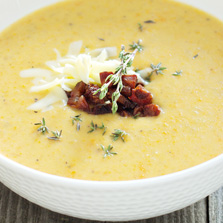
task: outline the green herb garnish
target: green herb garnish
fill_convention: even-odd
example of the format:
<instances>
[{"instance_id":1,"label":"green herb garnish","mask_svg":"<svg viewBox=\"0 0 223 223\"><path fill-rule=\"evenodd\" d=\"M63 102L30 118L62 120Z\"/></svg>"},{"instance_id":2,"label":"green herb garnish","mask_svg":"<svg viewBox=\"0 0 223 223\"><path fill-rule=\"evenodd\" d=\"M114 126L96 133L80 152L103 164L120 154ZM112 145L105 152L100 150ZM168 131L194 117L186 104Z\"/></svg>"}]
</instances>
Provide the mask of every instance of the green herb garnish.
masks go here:
<instances>
[{"instance_id":1,"label":"green herb garnish","mask_svg":"<svg viewBox=\"0 0 223 223\"><path fill-rule=\"evenodd\" d=\"M132 66L133 60L137 52L142 50L142 46L140 44L139 46L140 42L139 40L137 45L137 43L136 42L133 48L134 48L134 51L132 53L128 52L125 51L125 46L122 45L120 54L119 55L120 61L121 59L121 64L117 67L115 73L108 76L105 81L106 83L101 86L98 90L94 92L94 95L100 92L99 98L102 99L106 96L108 91L108 87L111 85L109 84L116 85L116 90L112 95L112 112L113 114L117 112L118 108L117 100L118 100L121 94L122 88L123 90L122 75L128 74L127 73L127 68Z\"/></svg>"},{"instance_id":2,"label":"green herb garnish","mask_svg":"<svg viewBox=\"0 0 223 223\"><path fill-rule=\"evenodd\" d=\"M49 132L49 130L47 126L46 125L44 117L43 119L42 117L42 121L38 123L33 124L36 125L42 125L36 130L42 133L42 134L46 134L44 133Z\"/></svg>"},{"instance_id":3,"label":"green herb garnish","mask_svg":"<svg viewBox=\"0 0 223 223\"><path fill-rule=\"evenodd\" d=\"M106 133L107 127L105 127L103 121L102 124L103 125L99 126L96 124L95 125L93 121L91 121L89 128L90 126L90 131L89 129L88 133L91 133L98 129L98 128L104 130L102 134L103 135Z\"/></svg>"},{"instance_id":4,"label":"green herb garnish","mask_svg":"<svg viewBox=\"0 0 223 223\"><path fill-rule=\"evenodd\" d=\"M133 50L137 49L139 53L140 52L143 50L143 46L141 44L142 41L140 40L138 40L137 44L136 42L132 42L134 43L129 45L130 46L129 50Z\"/></svg>"},{"instance_id":5,"label":"green herb garnish","mask_svg":"<svg viewBox=\"0 0 223 223\"><path fill-rule=\"evenodd\" d=\"M150 23L151 24L152 23L153 24L157 23L155 21L151 20L147 20L143 22L146 23Z\"/></svg>"},{"instance_id":6,"label":"green herb garnish","mask_svg":"<svg viewBox=\"0 0 223 223\"><path fill-rule=\"evenodd\" d=\"M175 76L181 76L183 71L181 69L180 71L177 71L171 75Z\"/></svg>"},{"instance_id":7,"label":"green herb garnish","mask_svg":"<svg viewBox=\"0 0 223 223\"><path fill-rule=\"evenodd\" d=\"M161 67L162 63L157 64L159 65L155 65L151 64L150 66L152 69L151 75L152 74L155 72L158 76L158 74L162 74L163 76L163 72L162 71L168 68L164 67Z\"/></svg>"},{"instance_id":8,"label":"green herb garnish","mask_svg":"<svg viewBox=\"0 0 223 223\"><path fill-rule=\"evenodd\" d=\"M80 129L80 122L82 122L82 119L80 118L81 114L77 115L73 117L71 117L72 119L72 123L74 126L75 122L77 123L76 126L77 131L81 130Z\"/></svg>"},{"instance_id":9,"label":"green herb garnish","mask_svg":"<svg viewBox=\"0 0 223 223\"><path fill-rule=\"evenodd\" d=\"M143 27L141 23L138 23L138 29L142 32L143 31Z\"/></svg>"},{"instance_id":10,"label":"green herb garnish","mask_svg":"<svg viewBox=\"0 0 223 223\"><path fill-rule=\"evenodd\" d=\"M48 139L53 140L60 140L60 138L62 134L62 130L58 131L51 131L51 133L55 136L51 137L47 137Z\"/></svg>"},{"instance_id":11,"label":"green herb garnish","mask_svg":"<svg viewBox=\"0 0 223 223\"><path fill-rule=\"evenodd\" d=\"M103 157L106 158L108 156L118 155L117 154L116 152L112 152L110 151L114 148L113 147L111 144L106 148L102 145L100 145L102 149L105 153Z\"/></svg>"},{"instance_id":12,"label":"green herb garnish","mask_svg":"<svg viewBox=\"0 0 223 223\"><path fill-rule=\"evenodd\" d=\"M92 122L91 120L90 129L88 132L89 133L94 132L97 128L97 124L94 124L93 120Z\"/></svg>"},{"instance_id":13,"label":"green herb garnish","mask_svg":"<svg viewBox=\"0 0 223 223\"><path fill-rule=\"evenodd\" d=\"M98 128L104 130L102 134L103 135L106 133L107 127L105 127L103 121L101 126L97 126Z\"/></svg>"},{"instance_id":14,"label":"green herb garnish","mask_svg":"<svg viewBox=\"0 0 223 223\"><path fill-rule=\"evenodd\" d=\"M105 41L105 39L98 37L99 40L104 41Z\"/></svg>"},{"instance_id":15,"label":"green herb garnish","mask_svg":"<svg viewBox=\"0 0 223 223\"><path fill-rule=\"evenodd\" d=\"M193 56L193 59L196 59L199 55L200 54L195 54L197 55Z\"/></svg>"},{"instance_id":16,"label":"green herb garnish","mask_svg":"<svg viewBox=\"0 0 223 223\"><path fill-rule=\"evenodd\" d=\"M126 135L127 135L129 134L124 131L120 129L116 129L115 128L114 133L113 132L111 136L113 140L113 141L117 141L120 137L122 141L125 142L124 137Z\"/></svg>"},{"instance_id":17,"label":"green herb garnish","mask_svg":"<svg viewBox=\"0 0 223 223\"><path fill-rule=\"evenodd\" d=\"M163 75L163 70L168 69L165 67L161 67L162 63L160 63L156 65L152 64L150 66L152 70L148 77L146 77L146 80L150 81L151 77L153 74L154 72L156 75L161 74Z\"/></svg>"}]
</instances>

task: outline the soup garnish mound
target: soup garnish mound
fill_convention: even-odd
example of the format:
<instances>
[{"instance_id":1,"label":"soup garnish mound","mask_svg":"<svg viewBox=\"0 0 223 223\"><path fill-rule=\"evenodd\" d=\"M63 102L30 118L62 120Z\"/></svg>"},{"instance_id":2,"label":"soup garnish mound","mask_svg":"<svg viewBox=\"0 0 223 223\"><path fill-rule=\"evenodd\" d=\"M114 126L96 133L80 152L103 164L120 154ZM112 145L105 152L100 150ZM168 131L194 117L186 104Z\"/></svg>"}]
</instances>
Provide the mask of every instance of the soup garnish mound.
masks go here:
<instances>
[{"instance_id":1,"label":"soup garnish mound","mask_svg":"<svg viewBox=\"0 0 223 223\"><path fill-rule=\"evenodd\" d=\"M53 99L60 100L64 100L64 105L68 104L71 107L82 110L90 114L102 114L111 113L115 114L117 112L122 116L132 116L137 117L154 116L158 116L161 111L158 105L152 104L153 95L143 86L149 83L141 77L140 73L147 77L145 77L148 81L153 73L162 74L162 70L166 69L165 67L161 67L161 62L156 66L151 63L151 67L143 70L134 71L132 64L136 53L142 51L143 47L139 39L138 43L133 42L130 46L133 52L126 52L124 46L119 54L120 62L117 60L108 60L108 53L107 49L111 49L113 47L93 50L101 52L95 57L91 56L90 52L83 54L79 54L78 50L80 50L82 41L74 42L71 44L67 56L62 58L57 50L56 52L59 56L54 65L51 61L46 63L52 70L31 69L25 70L20 73L21 77L33 77L38 78L38 80L34 80L35 86L31 88L31 91L42 91L47 89L51 89L51 92L43 99L34 103L33 105L29 106L29 109L36 110L41 110L45 105L46 109L54 103ZM72 91L68 83L76 84L73 89ZM94 83L100 80L100 86ZM76 83L78 79L82 79L80 82ZM50 103L49 97L53 98ZM109 71L102 71L107 68ZM58 99L55 98L59 95ZM58 67L55 66L56 63Z\"/></svg>"},{"instance_id":2,"label":"soup garnish mound","mask_svg":"<svg viewBox=\"0 0 223 223\"><path fill-rule=\"evenodd\" d=\"M60 2L32 13L14 24L0 34L0 79L0 126L1 142L0 153L13 160L34 169L56 175L78 179L111 181L140 179L164 175L192 167L217 156L223 152L223 62L223 23L205 13L186 5L168 0L131 0L131 4L126 0L74 0Z\"/></svg>"}]
</instances>

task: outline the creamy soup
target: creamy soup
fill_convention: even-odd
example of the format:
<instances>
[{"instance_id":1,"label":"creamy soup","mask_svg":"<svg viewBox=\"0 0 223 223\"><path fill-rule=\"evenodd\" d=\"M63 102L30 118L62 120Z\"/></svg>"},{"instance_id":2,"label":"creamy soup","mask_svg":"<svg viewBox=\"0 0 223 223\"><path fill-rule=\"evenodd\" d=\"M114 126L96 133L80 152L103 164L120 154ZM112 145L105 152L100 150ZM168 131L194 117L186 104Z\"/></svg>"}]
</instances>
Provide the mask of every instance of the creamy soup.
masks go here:
<instances>
[{"instance_id":1,"label":"creamy soup","mask_svg":"<svg viewBox=\"0 0 223 223\"><path fill-rule=\"evenodd\" d=\"M24 18L8 28L0 36L0 127L1 143L0 152L7 157L26 166L48 173L77 179L96 180L129 180L153 177L168 174L188 168L206 161L222 153L223 149L223 49L223 24L216 19L204 13L185 5L165 0L93 0L72 0L58 3L38 11ZM58 49L62 55L66 54L69 44L74 41L82 40L85 47L92 49L109 46L116 46L119 51L121 44L127 45L141 38L144 50L136 55L133 66L141 69L160 62L168 69L163 71L164 75L153 75L151 81L146 88L153 93L155 103L161 107L162 111L158 117L140 117L136 119L129 117L122 117L116 114L92 115L67 107L54 106L52 110L44 112L34 112L26 108L37 99L41 99L48 92L34 93L28 92L32 84L31 79L25 79L18 76L21 70L32 68L46 68L45 62L56 58L54 48ZM33 124L39 122L44 118L47 126L52 130L63 130L60 140L50 140L46 137L51 133L44 135L37 131L38 126ZM114 129L121 129L128 133L125 137L125 143L120 139L113 141L111 135ZM101 128L89 134L91 120L99 125L103 124L108 128L103 136ZM118 154L105 157L101 145L107 148L110 143L113 147L112 151ZM80 131L76 130L76 122L73 126L71 117L81 114ZM180 70L184 72L179 76L171 75ZM144 23L149 20L154 22Z\"/></svg>"}]
</instances>

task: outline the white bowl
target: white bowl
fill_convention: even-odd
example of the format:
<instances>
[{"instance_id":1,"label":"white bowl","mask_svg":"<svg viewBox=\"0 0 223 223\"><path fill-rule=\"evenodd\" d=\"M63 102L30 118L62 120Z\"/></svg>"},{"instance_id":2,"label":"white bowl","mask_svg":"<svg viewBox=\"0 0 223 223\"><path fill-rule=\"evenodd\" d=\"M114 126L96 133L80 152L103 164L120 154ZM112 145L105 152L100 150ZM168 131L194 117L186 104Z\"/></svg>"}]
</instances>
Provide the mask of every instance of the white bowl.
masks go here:
<instances>
[{"instance_id":1,"label":"white bowl","mask_svg":"<svg viewBox=\"0 0 223 223\"><path fill-rule=\"evenodd\" d=\"M139 180L114 182L103 182L78 180L60 177L40 172L21 165L1 155L0 156L0 179L2 183L23 197L41 206L60 213L76 217L94 220L113 221L120 221L142 219L158 216L183 208L205 197L219 188L223 183L223 154L209 161L195 167L175 173L159 177ZM36 9L55 2L59 0L7 0L0 0L0 13L1 17L0 24L0 30L1 30L16 20ZM214 15L223 20L223 11L222 0L180 0L183 2L193 5Z\"/></svg>"}]
</instances>

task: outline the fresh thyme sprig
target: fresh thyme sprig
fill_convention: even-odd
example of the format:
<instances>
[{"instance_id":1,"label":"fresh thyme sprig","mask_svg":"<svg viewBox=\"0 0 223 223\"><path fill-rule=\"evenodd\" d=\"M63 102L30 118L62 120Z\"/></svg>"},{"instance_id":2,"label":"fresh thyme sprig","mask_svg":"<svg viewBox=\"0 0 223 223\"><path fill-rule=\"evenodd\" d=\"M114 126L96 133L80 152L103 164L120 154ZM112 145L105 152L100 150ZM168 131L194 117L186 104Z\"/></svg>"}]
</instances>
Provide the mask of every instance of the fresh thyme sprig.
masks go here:
<instances>
[{"instance_id":1,"label":"fresh thyme sprig","mask_svg":"<svg viewBox=\"0 0 223 223\"><path fill-rule=\"evenodd\" d=\"M156 65L151 64L150 67L151 65L152 70L151 74L155 73L154 72L158 75L159 74L163 74L163 72L162 71L168 68L164 67L161 67L162 63L160 63Z\"/></svg>"},{"instance_id":2,"label":"fresh thyme sprig","mask_svg":"<svg viewBox=\"0 0 223 223\"><path fill-rule=\"evenodd\" d=\"M34 123L34 125L42 125L36 130L39 131L43 134L45 134L47 132L48 134L49 130L49 129L46 125L45 118L42 118L42 121L38 123ZM60 138L62 134L62 130L58 131L52 131L50 132L54 135L51 137L47 137L48 139L53 140L60 140Z\"/></svg>"},{"instance_id":3,"label":"fresh thyme sprig","mask_svg":"<svg viewBox=\"0 0 223 223\"><path fill-rule=\"evenodd\" d=\"M181 69L180 71L177 71L171 75L175 76L181 76L183 71Z\"/></svg>"},{"instance_id":4,"label":"fresh thyme sprig","mask_svg":"<svg viewBox=\"0 0 223 223\"><path fill-rule=\"evenodd\" d=\"M45 119L43 118L42 117L42 121L38 123L33 124L36 125L42 125L36 130L42 133L42 134L46 134L44 133L49 132L49 130L47 126L46 125Z\"/></svg>"},{"instance_id":5,"label":"fresh thyme sprig","mask_svg":"<svg viewBox=\"0 0 223 223\"><path fill-rule=\"evenodd\" d=\"M94 132L97 128L97 124L94 124L93 120L92 122L91 120L90 129L88 132L89 133Z\"/></svg>"},{"instance_id":6,"label":"fresh thyme sprig","mask_svg":"<svg viewBox=\"0 0 223 223\"><path fill-rule=\"evenodd\" d=\"M116 152L112 152L110 151L114 148L113 147L110 143L109 145L106 149L103 145L100 145L102 149L105 153L103 157L106 158L108 156L118 155L117 154Z\"/></svg>"},{"instance_id":7,"label":"fresh thyme sprig","mask_svg":"<svg viewBox=\"0 0 223 223\"><path fill-rule=\"evenodd\" d=\"M128 74L127 73L127 68L132 66L133 60L137 52L142 50L142 46L140 45L141 41L139 39L138 43L133 42L132 48L134 51L130 53L125 51L125 47L126 46L122 45L120 54L119 55L120 61L121 59L121 64L117 67L115 73L108 76L105 81L106 83L101 86L98 90L93 93L96 94L100 91L99 98L102 99L106 96L108 91L108 86L109 88L110 84L114 85L118 85L116 86L116 90L112 95L112 113L114 114L118 110L118 106L117 101L119 98L121 94L122 88L123 90L122 75Z\"/></svg>"},{"instance_id":8,"label":"fresh thyme sprig","mask_svg":"<svg viewBox=\"0 0 223 223\"><path fill-rule=\"evenodd\" d=\"M53 140L60 140L60 138L62 134L62 130L58 131L51 131L51 133L55 136L51 137L47 137L48 139Z\"/></svg>"},{"instance_id":9,"label":"fresh thyme sprig","mask_svg":"<svg viewBox=\"0 0 223 223\"><path fill-rule=\"evenodd\" d=\"M142 40L138 40L137 44L136 42L132 42L134 43L129 45L131 47L128 49L133 50L138 49L138 52L141 52L143 50L143 46L141 44Z\"/></svg>"},{"instance_id":10,"label":"fresh thyme sprig","mask_svg":"<svg viewBox=\"0 0 223 223\"><path fill-rule=\"evenodd\" d=\"M107 127L106 128L102 122L102 126L100 127L99 128L103 130L104 129L103 133L101 134L104 135L106 133Z\"/></svg>"},{"instance_id":11,"label":"fresh thyme sprig","mask_svg":"<svg viewBox=\"0 0 223 223\"><path fill-rule=\"evenodd\" d=\"M101 126L97 126L98 128L104 130L102 134L103 135L106 133L107 127L105 127L103 121Z\"/></svg>"},{"instance_id":12,"label":"fresh thyme sprig","mask_svg":"<svg viewBox=\"0 0 223 223\"><path fill-rule=\"evenodd\" d=\"M127 135L129 134L124 131L120 129L115 129L111 136L113 140L114 141L118 140L120 137L122 141L125 142L124 137L126 135Z\"/></svg>"},{"instance_id":13,"label":"fresh thyme sprig","mask_svg":"<svg viewBox=\"0 0 223 223\"><path fill-rule=\"evenodd\" d=\"M143 25L140 23L138 23L138 28L142 33L143 29Z\"/></svg>"},{"instance_id":14,"label":"fresh thyme sprig","mask_svg":"<svg viewBox=\"0 0 223 223\"><path fill-rule=\"evenodd\" d=\"M95 125L93 121L91 121L89 128L90 126L90 131L89 129L88 133L91 133L98 129L98 128L104 130L102 134L103 135L106 133L107 127L105 127L103 121L102 124L103 125L99 126L96 124Z\"/></svg>"},{"instance_id":15,"label":"fresh thyme sprig","mask_svg":"<svg viewBox=\"0 0 223 223\"><path fill-rule=\"evenodd\" d=\"M75 122L77 123L76 126L77 131L81 130L80 129L80 122L82 122L82 119L80 118L81 116L81 114L71 117L72 119L72 123L74 126Z\"/></svg>"},{"instance_id":16,"label":"fresh thyme sprig","mask_svg":"<svg viewBox=\"0 0 223 223\"><path fill-rule=\"evenodd\" d=\"M153 74L154 72L156 75L161 74L163 75L163 70L168 69L165 67L161 67L162 63L158 63L157 65L151 64L150 66L152 70L148 77L147 76L146 80L150 81L151 77Z\"/></svg>"}]
</instances>

